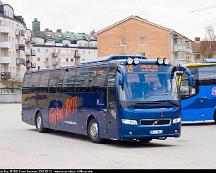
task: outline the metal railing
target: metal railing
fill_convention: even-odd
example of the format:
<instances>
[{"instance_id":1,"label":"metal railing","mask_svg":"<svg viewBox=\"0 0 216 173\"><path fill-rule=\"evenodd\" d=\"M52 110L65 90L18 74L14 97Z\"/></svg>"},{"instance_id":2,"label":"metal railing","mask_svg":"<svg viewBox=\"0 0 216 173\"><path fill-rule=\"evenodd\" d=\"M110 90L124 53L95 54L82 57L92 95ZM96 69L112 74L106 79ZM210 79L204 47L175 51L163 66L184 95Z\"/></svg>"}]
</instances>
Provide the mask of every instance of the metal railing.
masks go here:
<instances>
[{"instance_id":1,"label":"metal railing","mask_svg":"<svg viewBox=\"0 0 216 173\"><path fill-rule=\"evenodd\" d=\"M3 95L14 94L23 92L22 91L22 89L20 88L0 88L0 94Z\"/></svg>"}]
</instances>

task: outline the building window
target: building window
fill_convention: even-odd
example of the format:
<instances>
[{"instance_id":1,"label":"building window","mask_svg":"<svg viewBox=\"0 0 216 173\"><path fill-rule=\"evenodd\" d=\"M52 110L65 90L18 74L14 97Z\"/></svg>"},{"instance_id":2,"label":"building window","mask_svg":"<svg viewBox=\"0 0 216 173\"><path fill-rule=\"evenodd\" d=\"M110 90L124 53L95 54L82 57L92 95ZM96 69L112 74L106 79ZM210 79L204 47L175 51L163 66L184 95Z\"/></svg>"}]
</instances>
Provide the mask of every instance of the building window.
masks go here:
<instances>
[{"instance_id":1,"label":"building window","mask_svg":"<svg viewBox=\"0 0 216 173\"><path fill-rule=\"evenodd\" d=\"M49 62L49 58L47 56L46 61L47 62Z\"/></svg>"},{"instance_id":2,"label":"building window","mask_svg":"<svg viewBox=\"0 0 216 173\"><path fill-rule=\"evenodd\" d=\"M145 45L145 37L140 37L139 40L140 45Z\"/></svg>"},{"instance_id":3,"label":"building window","mask_svg":"<svg viewBox=\"0 0 216 173\"><path fill-rule=\"evenodd\" d=\"M71 59L71 62L74 62L74 59Z\"/></svg>"},{"instance_id":4,"label":"building window","mask_svg":"<svg viewBox=\"0 0 216 173\"><path fill-rule=\"evenodd\" d=\"M68 60L70 59L66 58L66 62L70 61Z\"/></svg>"},{"instance_id":5,"label":"building window","mask_svg":"<svg viewBox=\"0 0 216 173\"><path fill-rule=\"evenodd\" d=\"M125 37L121 37L120 42L120 46L126 46L126 38Z\"/></svg>"},{"instance_id":6,"label":"building window","mask_svg":"<svg viewBox=\"0 0 216 173\"><path fill-rule=\"evenodd\" d=\"M40 52L40 48L38 48L37 50L38 54Z\"/></svg>"},{"instance_id":7,"label":"building window","mask_svg":"<svg viewBox=\"0 0 216 173\"><path fill-rule=\"evenodd\" d=\"M40 61L40 57L39 58L38 56L37 61Z\"/></svg>"},{"instance_id":8,"label":"building window","mask_svg":"<svg viewBox=\"0 0 216 173\"><path fill-rule=\"evenodd\" d=\"M46 49L45 52L48 53L49 51L50 50Z\"/></svg>"}]
</instances>

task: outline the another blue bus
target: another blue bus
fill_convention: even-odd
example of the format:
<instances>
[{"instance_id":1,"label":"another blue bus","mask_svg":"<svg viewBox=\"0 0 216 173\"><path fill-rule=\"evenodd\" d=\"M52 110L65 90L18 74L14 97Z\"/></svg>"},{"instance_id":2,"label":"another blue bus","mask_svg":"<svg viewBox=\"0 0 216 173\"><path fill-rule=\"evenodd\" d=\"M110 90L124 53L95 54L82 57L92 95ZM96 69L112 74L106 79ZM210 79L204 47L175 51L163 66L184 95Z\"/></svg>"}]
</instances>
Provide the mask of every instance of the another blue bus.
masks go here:
<instances>
[{"instance_id":1,"label":"another blue bus","mask_svg":"<svg viewBox=\"0 0 216 173\"><path fill-rule=\"evenodd\" d=\"M124 140L138 140L142 142L148 142L154 139L165 139L168 137L180 137L181 131L180 93L178 81L178 76L183 68L171 66L167 60L149 60L142 56L111 56L97 62L92 62L69 67L61 68L50 70L43 70L35 72L26 72L24 79L22 91L23 91L22 104L22 120L26 123L35 126L40 133L44 132L48 129L70 132L88 136L91 141L95 143L101 143L103 139Z\"/></svg>"},{"instance_id":2,"label":"another blue bus","mask_svg":"<svg viewBox=\"0 0 216 173\"><path fill-rule=\"evenodd\" d=\"M212 122L216 121L216 64L212 63L200 64L202 63L199 63L195 64L189 64L185 65L191 72L194 78L194 82L195 82L194 86L189 86L188 79L187 75L183 76L182 87L181 97L182 99L182 122L185 123L195 123Z\"/></svg>"}]
</instances>

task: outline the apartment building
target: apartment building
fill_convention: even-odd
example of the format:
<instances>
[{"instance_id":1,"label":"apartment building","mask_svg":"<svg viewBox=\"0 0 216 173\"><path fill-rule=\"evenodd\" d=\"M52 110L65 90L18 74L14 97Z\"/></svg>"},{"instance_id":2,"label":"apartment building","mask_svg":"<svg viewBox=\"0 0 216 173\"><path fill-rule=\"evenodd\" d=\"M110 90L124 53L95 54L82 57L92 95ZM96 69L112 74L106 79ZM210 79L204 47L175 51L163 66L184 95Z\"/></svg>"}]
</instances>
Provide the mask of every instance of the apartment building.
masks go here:
<instances>
[{"instance_id":1,"label":"apartment building","mask_svg":"<svg viewBox=\"0 0 216 173\"><path fill-rule=\"evenodd\" d=\"M93 32L90 34L80 33L66 32L62 32L61 28L54 32L46 28L45 31L40 31L40 22L35 18L32 24L33 28L32 29L32 48L33 52L32 61L32 69L36 70L48 68L54 68L62 66L67 66L82 63L88 62L92 60L92 58L96 58L97 54L97 38Z\"/></svg>"},{"instance_id":2,"label":"apartment building","mask_svg":"<svg viewBox=\"0 0 216 173\"><path fill-rule=\"evenodd\" d=\"M126 54L133 55L144 55L149 58L159 58L157 57L165 58L163 57L169 58L171 62L175 65L189 63L194 61L192 54L192 40L181 34L173 30L159 25L151 22L138 16L129 16L129 17L120 21L97 32L98 46L98 57L101 57L111 55L122 55Z\"/></svg>"},{"instance_id":3,"label":"apartment building","mask_svg":"<svg viewBox=\"0 0 216 173\"><path fill-rule=\"evenodd\" d=\"M31 34L30 30L27 29L26 25L22 16L16 16L14 13L14 9L8 4L3 4L0 0L0 70L1 76L0 81L5 80L7 80L11 78L15 78L21 81L26 70L26 60L31 60L31 41L30 43Z\"/></svg>"},{"instance_id":4,"label":"apartment building","mask_svg":"<svg viewBox=\"0 0 216 173\"><path fill-rule=\"evenodd\" d=\"M194 58L196 63L200 63L203 62L204 59L209 58L216 58L216 41L201 41L200 37L195 37L195 41L192 44L192 50Z\"/></svg>"}]
</instances>

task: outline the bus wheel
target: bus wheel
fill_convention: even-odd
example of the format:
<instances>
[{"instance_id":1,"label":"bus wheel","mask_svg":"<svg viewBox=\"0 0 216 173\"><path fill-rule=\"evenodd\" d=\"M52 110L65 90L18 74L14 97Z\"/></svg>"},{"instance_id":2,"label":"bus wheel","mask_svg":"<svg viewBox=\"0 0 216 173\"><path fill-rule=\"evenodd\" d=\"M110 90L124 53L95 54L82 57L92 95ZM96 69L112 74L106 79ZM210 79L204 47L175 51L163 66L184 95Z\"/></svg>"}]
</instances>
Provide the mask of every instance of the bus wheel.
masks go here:
<instances>
[{"instance_id":1,"label":"bus wheel","mask_svg":"<svg viewBox=\"0 0 216 173\"><path fill-rule=\"evenodd\" d=\"M88 131L87 129L88 137L90 140L91 141L94 143L102 143L102 140L99 136L99 130L98 125L95 119L91 119L88 125Z\"/></svg>"},{"instance_id":2,"label":"bus wheel","mask_svg":"<svg viewBox=\"0 0 216 173\"><path fill-rule=\"evenodd\" d=\"M216 124L216 111L215 109L214 116L214 120Z\"/></svg>"},{"instance_id":3,"label":"bus wheel","mask_svg":"<svg viewBox=\"0 0 216 173\"><path fill-rule=\"evenodd\" d=\"M42 117L40 113L39 112L36 116L35 121L37 131L41 133L43 133L47 130L43 127L43 122Z\"/></svg>"},{"instance_id":4,"label":"bus wheel","mask_svg":"<svg viewBox=\"0 0 216 173\"><path fill-rule=\"evenodd\" d=\"M140 139L138 140L142 143L148 143L153 140L151 139Z\"/></svg>"}]
</instances>

